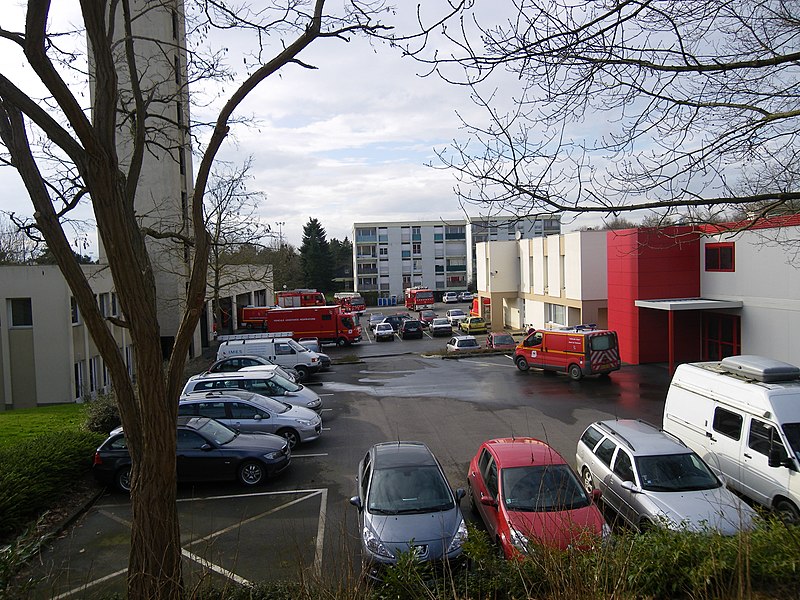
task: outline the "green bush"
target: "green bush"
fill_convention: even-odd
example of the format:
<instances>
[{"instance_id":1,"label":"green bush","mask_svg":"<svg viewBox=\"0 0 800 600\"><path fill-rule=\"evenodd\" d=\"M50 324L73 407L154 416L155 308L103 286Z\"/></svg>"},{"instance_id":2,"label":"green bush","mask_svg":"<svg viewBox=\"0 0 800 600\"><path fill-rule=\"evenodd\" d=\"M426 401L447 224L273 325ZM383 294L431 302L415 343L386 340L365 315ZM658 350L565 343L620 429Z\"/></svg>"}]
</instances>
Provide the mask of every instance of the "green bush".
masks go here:
<instances>
[{"instance_id":1,"label":"green bush","mask_svg":"<svg viewBox=\"0 0 800 600\"><path fill-rule=\"evenodd\" d=\"M71 431L57 431L39 435L12 448L0 447L0 513L3 517L0 521L0 537L20 531L28 522L56 504L62 495L69 490L71 483L90 469L94 451L104 437L91 432Z\"/></svg>"},{"instance_id":2,"label":"green bush","mask_svg":"<svg viewBox=\"0 0 800 600\"><path fill-rule=\"evenodd\" d=\"M115 396L113 393L101 393L95 398L86 403L86 413L85 427L90 431L107 434L121 424L119 411Z\"/></svg>"}]
</instances>

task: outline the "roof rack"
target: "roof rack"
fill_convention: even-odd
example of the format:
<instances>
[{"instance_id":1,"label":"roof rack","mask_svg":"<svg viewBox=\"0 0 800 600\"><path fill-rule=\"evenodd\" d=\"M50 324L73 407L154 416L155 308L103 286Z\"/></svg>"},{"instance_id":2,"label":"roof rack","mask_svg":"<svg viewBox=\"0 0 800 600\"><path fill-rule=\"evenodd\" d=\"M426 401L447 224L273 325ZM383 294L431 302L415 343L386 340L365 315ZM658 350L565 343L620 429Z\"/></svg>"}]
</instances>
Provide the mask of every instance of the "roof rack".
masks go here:
<instances>
[{"instance_id":1,"label":"roof rack","mask_svg":"<svg viewBox=\"0 0 800 600\"><path fill-rule=\"evenodd\" d=\"M223 341L227 341L259 339L290 338L293 336L293 332L289 331L290 332L261 333L243 334L223 335L217 336L216 340Z\"/></svg>"},{"instance_id":2,"label":"roof rack","mask_svg":"<svg viewBox=\"0 0 800 600\"><path fill-rule=\"evenodd\" d=\"M572 326L562 327L557 330L562 331L573 331L577 332L588 331L592 331L597 330L597 323L589 323L587 324L583 324Z\"/></svg>"}]
</instances>

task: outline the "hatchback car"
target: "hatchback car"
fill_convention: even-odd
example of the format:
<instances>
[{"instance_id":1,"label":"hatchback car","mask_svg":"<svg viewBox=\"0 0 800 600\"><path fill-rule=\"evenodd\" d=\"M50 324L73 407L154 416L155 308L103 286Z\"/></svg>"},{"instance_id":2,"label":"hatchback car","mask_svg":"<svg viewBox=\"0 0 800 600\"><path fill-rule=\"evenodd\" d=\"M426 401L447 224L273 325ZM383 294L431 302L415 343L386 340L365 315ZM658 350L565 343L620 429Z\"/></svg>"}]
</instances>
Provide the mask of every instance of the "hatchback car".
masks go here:
<instances>
[{"instance_id":1,"label":"hatchback car","mask_svg":"<svg viewBox=\"0 0 800 600\"><path fill-rule=\"evenodd\" d=\"M321 417L311 410L291 405L268 397L246 392L219 392L197 393L185 396L179 401L178 414L182 416L201 416L215 419L236 431L247 433L271 433L286 438L292 449L298 444L315 440L320 437L322 424Z\"/></svg>"},{"instance_id":2,"label":"hatchback car","mask_svg":"<svg viewBox=\"0 0 800 600\"><path fill-rule=\"evenodd\" d=\"M438 314L434 311L429 309L418 311L418 320L422 323L423 327L428 327L434 318L438 318Z\"/></svg>"},{"instance_id":3,"label":"hatchback car","mask_svg":"<svg viewBox=\"0 0 800 600\"><path fill-rule=\"evenodd\" d=\"M229 373L217 373L196 375L189 378L181 392L182 396L194 392L225 391L240 390L271 397L296 406L322 412L322 401L318 394L304 385L295 383L281 376L269 366L260 366L244 367L237 372Z\"/></svg>"},{"instance_id":4,"label":"hatchback car","mask_svg":"<svg viewBox=\"0 0 800 600\"><path fill-rule=\"evenodd\" d=\"M467 534L467 529L458 504L465 494L463 488L453 492L440 465L426 445L419 442L400 441L380 443L370 448L358 466L357 479L357 495L350 499L350 503L357 507L363 565L367 576L378 577L381 565L395 564L400 553L414 551L420 561L451 561L460 557Z\"/></svg>"},{"instance_id":5,"label":"hatchback car","mask_svg":"<svg viewBox=\"0 0 800 600\"><path fill-rule=\"evenodd\" d=\"M453 336L448 342L446 346L446 352L462 352L479 350L480 346L475 337L470 335Z\"/></svg>"},{"instance_id":6,"label":"hatchback car","mask_svg":"<svg viewBox=\"0 0 800 600\"><path fill-rule=\"evenodd\" d=\"M452 333L452 327L449 320L443 317L438 317L433 319L429 327L430 332L432 336L450 336Z\"/></svg>"},{"instance_id":7,"label":"hatchback car","mask_svg":"<svg viewBox=\"0 0 800 600\"><path fill-rule=\"evenodd\" d=\"M378 324L375 329L374 333L376 341L394 341L395 332L391 324L392 323L384 322Z\"/></svg>"},{"instance_id":8,"label":"hatchback car","mask_svg":"<svg viewBox=\"0 0 800 600\"><path fill-rule=\"evenodd\" d=\"M474 296L471 292L467 291L463 291L458 294L458 301L461 302L472 302Z\"/></svg>"},{"instance_id":9,"label":"hatchback car","mask_svg":"<svg viewBox=\"0 0 800 600\"><path fill-rule=\"evenodd\" d=\"M443 295L442 301L445 303L457 303L458 301L458 293L456 292L445 292Z\"/></svg>"},{"instance_id":10,"label":"hatchback car","mask_svg":"<svg viewBox=\"0 0 800 600\"><path fill-rule=\"evenodd\" d=\"M287 440L275 435L260 433L241 434L212 419L200 417L179 417L177 421L177 458L176 462L178 482L197 481L237 480L244 485L253 486L279 473L290 465L291 451ZM96 450L93 462L93 474L102 483L115 486L122 491L129 492L131 488L131 460L123 430L120 426L111 432L109 436Z\"/></svg>"},{"instance_id":11,"label":"hatchback car","mask_svg":"<svg viewBox=\"0 0 800 600\"><path fill-rule=\"evenodd\" d=\"M423 328L421 322L413 319L410 319L403 322L400 327L399 334L402 340L414 338L421 339L423 338Z\"/></svg>"},{"instance_id":12,"label":"hatchback car","mask_svg":"<svg viewBox=\"0 0 800 600\"><path fill-rule=\"evenodd\" d=\"M728 535L750 528L755 514L753 510L724 486L702 459L675 437L643 421L627 420L609 420L594 423L585 430L577 446L577 464L585 490L601 489L603 502L611 507L624 521L641 531L653 527L699 531L715 531Z\"/></svg>"},{"instance_id":13,"label":"hatchback car","mask_svg":"<svg viewBox=\"0 0 800 600\"><path fill-rule=\"evenodd\" d=\"M490 349L501 350L511 350L515 349L517 344L512 335L507 333L501 333L498 332L494 333L489 333L487 337L486 347Z\"/></svg>"},{"instance_id":14,"label":"hatchback car","mask_svg":"<svg viewBox=\"0 0 800 600\"><path fill-rule=\"evenodd\" d=\"M264 367L268 370L274 368L275 372L287 379L296 383L299 379L297 372L293 369L289 367L282 367L273 363L267 358L255 355L239 355L220 359L211 364L203 374L216 373L235 372L247 367Z\"/></svg>"},{"instance_id":15,"label":"hatchback car","mask_svg":"<svg viewBox=\"0 0 800 600\"><path fill-rule=\"evenodd\" d=\"M470 463L467 478L467 492L472 510L480 516L490 536L499 546L507 558L527 552L531 543L563 549L570 547L592 547L599 541L610 536L610 530L594 500L600 496L599 491L590 496L581 486L581 482L562 456L543 441L525 437L495 439L483 443Z\"/></svg>"},{"instance_id":16,"label":"hatchback car","mask_svg":"<svg viewBox=\"0 0 800 600\"><path fill-rule=\"evenodd\" d=\"M458 327L459 323L467 318L469 316L461 309L451 309L446 312L445 316L453 327Z\"/></svg>"},{"instance_id":17,"label":"hatchback car","mask_svg":"<svg viewBox=\"0 0 800 600\"><path fill-rule=\"evenodd\" d=\"M487 325L485 321L482 317L474 316L470 316L458 323L458 328L465 333L485 333L487 330Z\"/></svg>"}]
</instances>

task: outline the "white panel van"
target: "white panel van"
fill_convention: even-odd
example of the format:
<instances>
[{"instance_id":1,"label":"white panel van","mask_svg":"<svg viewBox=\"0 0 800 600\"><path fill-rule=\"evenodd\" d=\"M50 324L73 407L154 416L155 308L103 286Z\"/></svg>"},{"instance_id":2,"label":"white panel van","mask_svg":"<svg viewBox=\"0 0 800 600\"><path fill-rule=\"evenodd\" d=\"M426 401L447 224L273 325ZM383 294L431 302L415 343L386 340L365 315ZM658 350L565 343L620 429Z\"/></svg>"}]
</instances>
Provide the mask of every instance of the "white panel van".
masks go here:
<instances>
[{"instance_id":1,"label":"white panel van","mask_svg":"<svg viewBox=\"0 0 800 600\"><path fill-rule=\"evenodd\" d=\"M663 418L663 428L681 439L704 459L726 482L730 488L763 505L775 509L786 521L800 522L800 367L759 356L743 355L726 358L717 362L682 364L676 370L668 391Z\"/></svg>"},{"instance_id":2,"label":"white panel van","mask_svg":"<svg viewBox=\"0 0 800 600\"><path fill-rule=\"evenodd\" d=\"M319 355L305 348L289 337L284 338L268 337L256 334L252 336L229 336L235 339L226 339L221 342L217 354L217 359L240 355L253 355L262 356L278 366L295 368L302 382L319 370L321 365Z\"/></svg>"}]
</instances>

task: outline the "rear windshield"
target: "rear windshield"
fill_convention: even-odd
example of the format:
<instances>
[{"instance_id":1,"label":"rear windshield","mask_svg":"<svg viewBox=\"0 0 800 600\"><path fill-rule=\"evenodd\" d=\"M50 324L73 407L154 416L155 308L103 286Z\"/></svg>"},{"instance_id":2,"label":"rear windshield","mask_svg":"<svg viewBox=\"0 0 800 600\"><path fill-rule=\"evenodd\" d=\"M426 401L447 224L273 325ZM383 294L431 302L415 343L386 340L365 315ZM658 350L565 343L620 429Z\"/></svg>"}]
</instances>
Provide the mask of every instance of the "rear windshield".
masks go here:
<instances>
[{"instance_id":1,"label":"rear windshield","mask_svg":"<svg viewBox=\"0 0 800 600\"><path fill-rule=\"evenodd\" d=\"M590 349L595 351L604 350L608 350L614 348L614 336L610 334L604 335L598 335L590 337Z\"/></svg>"}]
</instances>

